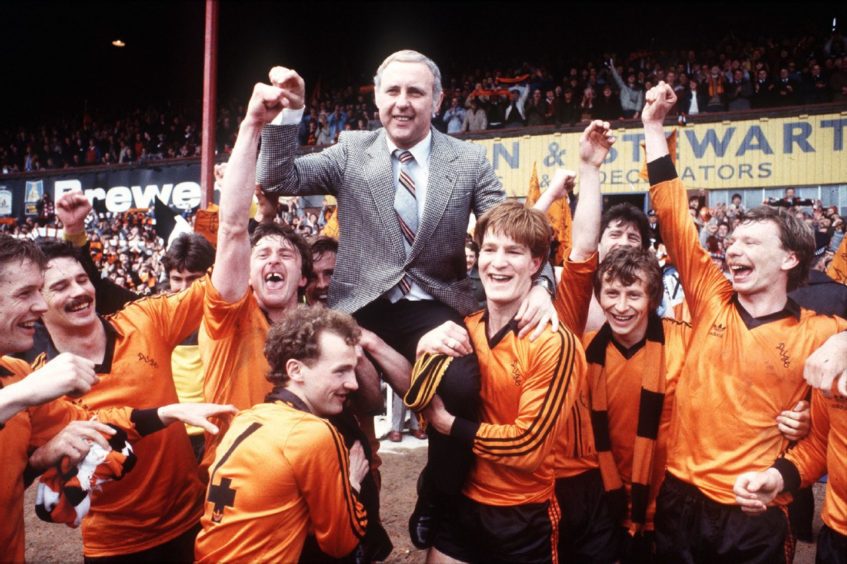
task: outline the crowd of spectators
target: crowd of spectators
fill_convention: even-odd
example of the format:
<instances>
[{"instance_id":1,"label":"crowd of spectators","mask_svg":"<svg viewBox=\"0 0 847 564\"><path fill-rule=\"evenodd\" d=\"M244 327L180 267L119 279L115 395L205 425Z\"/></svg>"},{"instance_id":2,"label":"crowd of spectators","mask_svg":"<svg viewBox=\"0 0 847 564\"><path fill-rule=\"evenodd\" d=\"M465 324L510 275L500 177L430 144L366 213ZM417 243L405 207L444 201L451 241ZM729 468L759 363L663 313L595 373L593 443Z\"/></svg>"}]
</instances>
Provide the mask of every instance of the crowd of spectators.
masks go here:
<instances>
[{"instance_id":1,"label":"crowd of spectators","mask_svg":"<svg viewBox=\"0 0 847 564\"><path fill-rule=\"evenodd\" d=\"M731 236L745 210L740 194L734 194L729 204L721 202L712 207L705 205L705 196L697 196L690 198L689 211L700 235L700 243L710 254L714 263L728 274L725 259L726 250L731 243ZM816 260L830 261L839 247L847 229L847 225L839 212L838 206L824 207L820 200L803 199L796 196L794 188L787 188L783 198L765 200L763 203L772 206L785 208L809 225L814 234ZM649 216L651 232L657 243L661 243L655 215L651 210Z\"/></svg>"},{"instance_id":2,"label":"crowd of spectators","mask_svg":"<svg viewBox=\"0 0 847 564\"><path fill-rule=\"evenodd\" d=\"M141 295L150 295L158 292L167 279L162 262L166 249L166 243L156 230L153 210L131 210L123 213L91 213L88 218L86 229L92 256L102 276ZM331 204L320 208L307 208L300 197L285 197L275 209L258 205L256 218L260 219L262 213L274 215L273 221L287 225L305 237L310 238L320 235L334 208ZM47 196L39 208L47 210L22 222L10 219L0 225L0 232L33 239L59 237L62 226L52 211L52 203ZM196 210L188 210L181 215L193 226Z\"/></svg>"},{"instance_id":3,"label":"crowd of spectators","mask_svg":"<svg viewBox=\"0 0 847 564\"><path fill-rule=\"evenodd\" d=\"M560 58L553 62L505 62L498 67L461 70L444 75L445 98L432 124L448 133L543 125L568 126L591 119L612 120L638 118L645 91L662 79L673 86L679 98L675 112L681 122L698 113L733 111L847 100L847 40L836 32L827 37L809 35L752 41L730 36L706 48L650 51L638 50L623 54L602 53L571 64ZM0 171L5 174L71 167L132 163L197 156L200 144L200 108L159 110L138 108L112 117L88 115L39 127L0 131ZM371 85L334 87L318 83L311 92L299 134L300 145L319 146L333 144L341 131L379 128ZM224 154L231 148L243 108L232 102L218 109L217 151Z\"/></svg>"}]
</instances>

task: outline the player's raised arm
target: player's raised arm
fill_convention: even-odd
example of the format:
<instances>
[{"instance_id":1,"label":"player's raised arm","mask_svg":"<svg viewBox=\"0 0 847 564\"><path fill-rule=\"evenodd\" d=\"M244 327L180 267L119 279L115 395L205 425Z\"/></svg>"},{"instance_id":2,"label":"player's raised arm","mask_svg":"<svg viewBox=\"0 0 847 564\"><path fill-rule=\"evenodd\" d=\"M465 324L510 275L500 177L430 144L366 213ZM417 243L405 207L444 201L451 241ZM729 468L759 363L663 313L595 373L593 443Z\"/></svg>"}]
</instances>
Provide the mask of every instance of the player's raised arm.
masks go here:
<instances>
[{"instance_id":1,"label":"player's raised arm","mask_svg":"<svg viewBox=\"0 0 847 564\"><path fill-rule=\"evenodd\" d=\"M255 166L262 127L276 116L290 100L281 88L259 83L255 85L247 110L247 114L240 126L238 136L231 155L223 181L221 194L218 236L218 246L212 280L214 286L225 300L233 302L243 297L248 288L250 261L250 248L248 230L249 210L255 188Z\"/></svg>"}]
</instances>

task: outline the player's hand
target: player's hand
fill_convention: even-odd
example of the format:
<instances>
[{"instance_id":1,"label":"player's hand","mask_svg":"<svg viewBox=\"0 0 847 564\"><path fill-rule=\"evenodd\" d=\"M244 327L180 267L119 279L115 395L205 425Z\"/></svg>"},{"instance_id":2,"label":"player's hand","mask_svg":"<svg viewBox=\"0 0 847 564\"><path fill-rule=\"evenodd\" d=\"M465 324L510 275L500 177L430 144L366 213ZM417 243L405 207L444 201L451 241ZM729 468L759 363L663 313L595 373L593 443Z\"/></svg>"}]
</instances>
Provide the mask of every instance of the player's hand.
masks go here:
<instances>
[{"instance_id":1,"label":"player's hand","mask_svg":"<svg viewBox=\"0 0 847 564\"><path fill-rule=\"evenodd\" d=\"M260 185L256 185L254 192L257 202L257 212L254 218L258 223L272 223L277 214L278 208L278 196L269 196L265 194Z\"/></svg>"},{"instance_id":2,"label":"player's hand","mask_svg":"<svg viewBox=\"0 0 847 564\"><path fill-rule=\"evenodd\" d=\"M296 71L280 66L275 66L269 72L269 78L272 85L282 90L283 94L282 102L285 107L293 110L297 110L304 107L305 93L305 84L303 79Z\"/></svg>"},{"instance_id":3,"label":"player's hand","mask_svg":"<svg viewBox=\"0 0 847 564\"><path fill-rule=\"evenodd\" d=\"M233 416L237 414L238 410L235 406L210 403L176 403L157 408L157 414L163 425L167 426L177 421L198 427L209 433L214 435L219 432L219 428L209 421L210 417Z\"/></svg>"},{"instance_id":4,"label":"player's hand","mask_svg":"<svg viewBox=\"0 0 847 564\"><path fill-rule=\"evenodd\" d=\"M280 113L285 106L283 102L284 96L282 89L262 83L257 83L254 88L251 98L249 102L245 118L245 122L256 126L261 127L270 122Z\"/></svg>"},{"instance_id":5,"label":"player's hand","mask_svg":"<svg viewBox=\"0 0 847 564\"><path fill-rule=\"evenodd\" d=\"M431 426L442 435L449 436L456 418L447 411L439 395L435 394L428 405L420 412Z\"/></svg>"},{"instance_id":6,"label":"player's hand","mask_svg":"<svg viewBox=\"0 0 847 564\"><path fill-rule=\"evenodd\" d=\"M361 492L361 483L367 475L370 470L370 465L365 455L364 449L359 441L356 441L349 450L349 480L351 485L357 492Z\"/></svg>"},{"instance_id":7,"label":"player's hand","mask_svg":"<svg viewBox=\"0 0 847 564\"><path fill-rule=\"evenodd\" d=\"M74 465L80 462L88 453L92 444L96 443L105 450L111 450L107 440L103 435L110 436L115 434L115 430L107 425L97 421L73 421L48 442L39 448L30 456L29 463L35 470L44 470L59 463L63 457L67 456Z\"/></svg>"},{"instance_id":8,"label":"player's hand","mask_svg":"<svg viewBox=\"0 0 847 564\"><path fill-rule=\"evenodd\" d=\"M810 405L808 401L802 400L796 404L792 410L782 411L776 419L778 428L785 438L791 441L797 441L808 435L811 426Z\"/></svg>"},{"instance_id":9,"label":"player's hand","mask_svg":"<svg viewBox=\"0 0 847 564\"><path fill-rule=\"evenodd\" d=\"M616 140L610 129L609 122L598 120L593 120L585 129L580 138L580 157L582 164L598 168L601 166L611 148Z\"/></svg>"},{"instance_id":10,"label":"player's hand","mask_svg":"<svg viewBox=\"0 0 847 564\"><path fill-rule=\"evenodd\" d=\"M29 406L39 405L65 395L77 397L89 391L100 380L94 371L95 365L93 361L70 353L62 353L41 368L33 372L17 384L26 387Z\"/></svg>"},{"instance_id":11,"label":"player's hand","mask_svg":"<svg viewBox=\"0 0 847 564\"><path fill-rule=\"evenodd\" d=\"M434 354L444 354L453 357L463 356L473 352L469 336L465 328L451 321L448 321L433 329L421 337L418 343L416 354L419 357L425 353Z\"/></svg>"},{"instance_id":12,"label":"player's hand","mask_svg":"<svg viewBox=\"0 0 847 564\"><path fill-rule=\"evenodd\" d=\"M810 386L820 389L826 395L830 394L835 382L838 392L843 396L847 396L847 358L847 331L832 335L826 342L807 358L804 367L804 378Z\"/></svg>"},{"instance_id":13,"label":"player's hand","mask_svg":"<svg viewBox=\"0 0 847 564\"><path fill-rule=\"evenodd\" d=\"M561 168L556 170L550 183L550 184L545 193L549 192L554 201L567 196L573 192L576 182L575 183L576 173L573 171Z\"/></svg>"},{"instance_id":14,"label":"player's hand","mask_svg":"<svg viewBox=\"0 0 847 564\"><path fill-rule=\"evenodd\" d=\"M677 101L677 97L672 87L663 81L660 81L657 85L648 90L645 96L645 104L642 110L642 122L645 126L653 124L661 125L670 110Z\"/></svg>"},{"instance_id":15,"label":"player's hand","mask_svg":"<svg viewBox=\"0 0 847 564\"><path fill-rule=\"evenodd\" d=\"M549 323L552 331L558 331L558 316L549 293L543 287L535 286L523 300L515 318L518 322L519 334L519 339L531 332L530 341L537 339L543 332Z\"/></svg>"},{"instance_id":16,"label":"player's hand","mask_svg":"<svg viewBox=\"0 0 847 564\"><path fill-rule=\"evenodd\" d=\"M744 512L751 513L760 513L765 511L768 505L784 487L783 478L777 470L771 468L763 472L749 472L739 475L734 485L733 490L736 497L736 501Z\"/></svg>"},{"instance_id":17,"label":"player's hand","mask_svg":"<svg viewBox=\"0 0 847 564\"><path fill-rule=\"evenodd\" d=\"M55 206L56 215L63 225L63 228L66 234L76 234L84 231L85 221L93 206L81 191L73 191L67 192L60 197Z\"/></svg>"}]
</instances>

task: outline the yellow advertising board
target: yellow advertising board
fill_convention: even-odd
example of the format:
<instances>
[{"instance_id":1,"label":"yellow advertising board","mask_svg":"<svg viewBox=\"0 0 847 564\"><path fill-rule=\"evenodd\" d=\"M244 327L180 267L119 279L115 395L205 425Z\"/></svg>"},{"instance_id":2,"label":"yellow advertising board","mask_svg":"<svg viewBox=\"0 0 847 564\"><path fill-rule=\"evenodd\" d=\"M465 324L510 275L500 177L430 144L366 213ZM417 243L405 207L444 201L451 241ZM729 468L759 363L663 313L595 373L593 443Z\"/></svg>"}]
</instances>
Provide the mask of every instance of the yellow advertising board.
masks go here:
<instances>
[{"instance_id":1,"label":"yellow advertising board","mask_svg":"<svg viewBox=\"0 0 847 564\"><path fill-rule=\"evenodd\" d=\"M845 131L847 127L847 112L782 118L759 118L748 120L691 124L678 128L677 169L688 189L734 189L836 184L847 184L847 155L845 151ZM526 195L533 164L537 164L542 191L547 186L556 168L578 169L578 132L470 140L486 147L487 153L509 196L522 197ZM602 192L607 193L645 192L650 186L638 177L643 158L643 129L615 129L617 140L602 169ZM666 135L675 129L666 126Z\"/></svg>"}]
</instances>

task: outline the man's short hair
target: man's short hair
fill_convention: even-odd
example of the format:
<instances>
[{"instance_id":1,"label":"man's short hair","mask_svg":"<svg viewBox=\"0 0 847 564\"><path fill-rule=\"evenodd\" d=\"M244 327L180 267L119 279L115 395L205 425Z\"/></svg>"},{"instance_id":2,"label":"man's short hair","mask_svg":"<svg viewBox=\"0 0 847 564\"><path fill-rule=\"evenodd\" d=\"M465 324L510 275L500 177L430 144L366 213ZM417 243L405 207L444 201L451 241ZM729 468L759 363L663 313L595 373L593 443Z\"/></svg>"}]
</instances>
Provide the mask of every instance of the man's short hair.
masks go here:
<instances>
[{"instance_id":1,"label":"man's short hair","mask_svg":"<svg viewBox=\"0 0 847 564\"><path fill-rule=\"evenodd\" d=\"M526 207L517 201L506 201L486 211L477 221L474 232L474 242L482 250L485 234L489 231L507 236L519 244L526 245L529 249L532 257L547 260L552 236L552 229L547 218L542 212Z\"/></svg>"},{"instance_id":2,"label":"man's short hair","mask_svg":"<svg viewBox=\"0 0 847 564\"><path fill-rule=\"evenodd\" d=\"M433 104L437 103L442 92L442 79L439 67L432 59L414 50L402 50L391 54L384 60L378 68L374 80L375 90L379 92L383 72L387 66L393 62L414 63L421 63L427 66L433 77Z\"/></svg>"},{"instance_id":3,"label":"man's short hair","mask_svg":"<svg viewBox=\"0 0 847 564\"><path fill-rule=\"evenodd\" d=\"M277 236L289 241L298 252L300 256L302 265L301 272L302 276L308 278L312 276L312 254L308 243L306 239L287 226L275 223L262 223L257 226L250 237L251 248L255 246L263 238L271 236Z\"/></svg>"},{"instance_id":4,"label":"man's short hair","mask_svg":"<svg viewBox=\"0 0 847 564\"><path fill-rule=\"evenodd\" d=\"M173 270L195 272L204 272L214 263L215 255L215 250L206 238L196 233L181 233L171 244L163 258L162 263L167 274Z\"/></svg>"},{"instance_id":5,"label":"man's short hair","mask_svg":"<svg viewBox=\"0 0 847 564\"><path fill-rule=\"evenodd\" d=\"M813 232L809 225L785 209L768 206L758 206L744 213L740 218L741 224L754 222L769 221L774 223L779 229L779 238L783 249L794 253L798 261L797 265L788 272L787 291L791 291L806 284L815 251L815 241Z\"/></svg>"},{"instance_id":6,"label":"man's short hair","mask_svg":"<svg viewBox=\"0 0 847 564\"><path fill-rule=\"evenodd\" d=\"M38 242L38 246L45 257L45 263L57 258L70 258L80 263L80 249L73 246L70 242L51 239L45 239Z\"/></svg>"},{"instance_id":7,"label":"man's short hair","mask_svg":"<svg viewBox=\"0 0 847 564\"><path fill-rule=\"evenodd\" d=\"M313 259L321 258L325 253L329 252L337 254L339 245L337 239L327 236L318 236L311 244L311 252Z\"/></svg>"},{"instance_id":8,"label":"man's short hair","mask_svg":"<svg viewBox=\"0 0 847 564\"><path fill-rule=\"evenodd\" d=\"M321 356L319 340L321 334L326 331L339 336L349 345L357 345L361 336L361 331L355 320L348 314L327 308L300 305L285 312L283 318L272 326L268 333L264 349L264 354L271 369L267 377L275 386L284 385L289 379L286 369L287 360L296 359L310 366Z\"/></svg>"},{"instance_id":9,"label":"man's short hair","mask_svg":"<svg viewBox=\"0 0 847 564\"><path fill-rule=\"evenodd\" d=\"M595 296L599 299L603 282L617 281L626 286L632 285L639 280L644 283L650 304L651 310L655 310L662 302L664 288L663 284L662 271L655 254L651 251L643 248L626 246L613 248L606 256L595 272L593 283Z\"/></svg>"},{"instance_id":10,"label":"man's short hair","mask_svg":"<svg viewBox=\"0 0 847 564\"><path fill-rule=\"evenodd\" d=\"M644 212L628 202L623 202L612 206L602 214L600 231L601 236L612 222L619 221L624 224L630 224L636 227L640 235L642 248L648 248L650 244L649 226L649 222Z\"/></svg>"},{"instance_id":11,"label":"man's short hair","mask_svg":"<svg viewBox=\"0 0 847 564\"><path fill-rule=\"evenodd\" d=\"M29 239L19 239L7 234L0 234L0 270L4 269L9 263L15 266L28 259L43 269L46 264L46 259L43 253L33 241Z\"/></svg>"}]
</instances>

